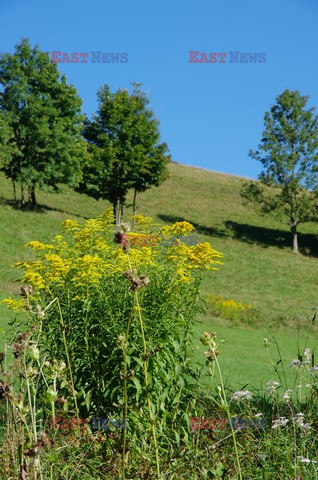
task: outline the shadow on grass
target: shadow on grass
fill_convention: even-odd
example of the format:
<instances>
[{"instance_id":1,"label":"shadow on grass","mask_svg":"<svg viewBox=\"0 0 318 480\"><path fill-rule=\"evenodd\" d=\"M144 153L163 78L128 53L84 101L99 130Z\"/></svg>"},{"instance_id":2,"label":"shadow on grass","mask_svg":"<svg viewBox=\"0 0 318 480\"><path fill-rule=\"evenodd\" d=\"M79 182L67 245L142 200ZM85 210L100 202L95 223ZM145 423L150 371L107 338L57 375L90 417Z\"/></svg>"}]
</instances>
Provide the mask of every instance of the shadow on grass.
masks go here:
<instances>
[{"instance_id":1,"label":"shadow on grass","mask_svg":"<svg viewBox=\"0 0 318 480\"><path fill-rule=\"evenodd\" d=\"M206 227L191 221L197 232L205 235L209 235L213 237L229 238L233 238L249 244L256 244L264 248L268 248L270 246L274 246L281 249L291 249L291 234L287 231L256 226L229 221L224 222L225 228L223 229L212 227ZM307 256L318 257L318 235L298 233L299 252ZM169 215L159 214L158 217L165 222L171 223L185 221L186 219L182 217L173 216Z\"/></svg>"},{"instance_id":2,"label":"shadow on grass","mask_svg":"<svg viewBox=\"0 0 318 480\"><path fill-rule=\"evenodd\" d=\"M287 231L262 227L239 223L231 221L225 222L226 227L231 229L234 233L234 238L252 244L256 244L264 248L271 246L283 249L291 249L291 233ZM298 235L299 250L304 255L318 257L318 248L317 235L300 233Z\"/></svg>"},{"instance_id":3,"label":"shadow on grass","mask_svg":"<svg viewBox=\"0 0 318 480\"><path fill-rule=\"evenodd\" d=\"M54 211L69 215L75 216L81 218L86 219L90 218L79 214L67 211L62 209L41 204L37 204L36 208L30 208L27 206L22 207L20 201L11 200L6 198L0 197L0 205L7 206L9 206L15 210L34 213L37 214L42 214L47 212L48 211Z\"/></svg>"}]
</instances>

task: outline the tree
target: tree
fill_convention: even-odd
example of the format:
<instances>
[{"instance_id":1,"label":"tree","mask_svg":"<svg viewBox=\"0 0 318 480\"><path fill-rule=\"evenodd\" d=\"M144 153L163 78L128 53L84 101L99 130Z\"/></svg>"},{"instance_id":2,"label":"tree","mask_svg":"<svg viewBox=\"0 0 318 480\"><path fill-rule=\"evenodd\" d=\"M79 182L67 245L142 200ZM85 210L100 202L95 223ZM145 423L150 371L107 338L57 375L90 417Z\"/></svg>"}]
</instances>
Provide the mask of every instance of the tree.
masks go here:
<instances>
[{"instance_id":1,"label":"tree","mask_svg":"<svg viewBox=\"0 0 318 480\"><path fill-rule=\"evenodd\" d=\"M79 190L97 199L102 198L109 200L113 205L116 224L120 223L128 189L134 188L134 214L136 203L136 194L154 185L158 186L167 176L167 167L170 157L167 153L168 149L165 143L159 143L160 137L158 120L154 118L153 112L148 108L149 100L139 88L140 84L133 83L133 93L120 89L114 94L110 92L109 86L105 85L97 92L99 105L97 113L93 115L92 121L86 121L84 135L90 146L91 159L85 164L83 171L83 179L79 186Z\"/></svg>"},{"instance_id":2,"label":"tree","mask_svg":"<svg viewBox=\"0 0 318 480\"><path fill-rule=\"evenodd\" d=\"M276 98L276 103L271 108L270 112L266 112L264 118L265 128L263 132L263 137L257 151L250 151L249 155L262 163L264 170L259 176L260 182L245 183L241 193L244 200L252 202L259 207L262 213L275 213L281 221L289 225L292 238L292 251L298 254L297 226L302 223L316 220L318 215L318 117L314 115L314 108L305 109L308 100L308 96L301 96L299 92L286 90Z\"/></svg>"},{"instance_id":3,"label":"tree","mask_svg":"<svg viewBox=\"0 0 318 480\"><path fill-rule=\"evenodd\" d=\"M0 171L8 163L14 150L14 145L10 144L10 140L12 139L13 135L12 130L9 125L5 114L0 110ZM16 201L16 188L14 180L13 182L14 197Z\"/></svg>"},{"instance_id":4,"label":"tree","mask_svg":"<svg viewBox=\"0 0 318 480\"><path fill-rule=\"evenodd\" d=\"M78 182L81 172L81 158L85 150L84 142L81 136L83 121L81 113L81 101L74 86L67 85L65 76L61 77L56 64L51 63L48 53L41 52L38 47L31 48L26 38L16 48L14 55L5 54L0 60L0 109L6 116L7 122L11 133L9 145L14 146L1 167L6 176L16 183L28 186L28 206L36 207L35 187L58 191L58 184L63 183L75 186ZM22 189L22 204L24 201Z\"/></svg>"}]
</instances>

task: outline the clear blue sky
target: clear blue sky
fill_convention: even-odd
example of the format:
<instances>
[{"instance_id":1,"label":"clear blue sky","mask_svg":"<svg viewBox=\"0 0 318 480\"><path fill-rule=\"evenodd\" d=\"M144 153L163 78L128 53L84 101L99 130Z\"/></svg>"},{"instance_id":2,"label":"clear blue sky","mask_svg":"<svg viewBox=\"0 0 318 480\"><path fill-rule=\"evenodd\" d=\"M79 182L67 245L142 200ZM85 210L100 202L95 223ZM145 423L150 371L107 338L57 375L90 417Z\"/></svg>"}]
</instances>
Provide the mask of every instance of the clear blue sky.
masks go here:
<instances>
[{"instance_id":1,"label":"clear blue sky","mask_svg":"<svg viewBox=\"0 0 318 480\"><path fill-rule=\"evenodd\" d=\"M60 64L59 68L76 87L83 100L83 111L89 115L97 109L96 93L101 84L108 83L112 90L129 87L132 81L142 82L156 116L160 120L162 140L167 142L174 160L186 164L256 178L260 170L260 165L248 157L248 149L257 147L261 137L264 113L285 88L296 89L310 97L310 106L318 107L318 41L318 0L267 0L262 2L254 0L195 0L172 0L168 1L140 0L109 1L105 0L58 0L51 2L40 0L0 0L0 52L11 52L22 37L28 37L32 45L38 44L43 51L89 52L88 63ZM189 51L209 52L266 52L266 63L189 63ZM112 52L128 52L128 63L91 63L91 51Z\"/></svg>"}]
</instances>

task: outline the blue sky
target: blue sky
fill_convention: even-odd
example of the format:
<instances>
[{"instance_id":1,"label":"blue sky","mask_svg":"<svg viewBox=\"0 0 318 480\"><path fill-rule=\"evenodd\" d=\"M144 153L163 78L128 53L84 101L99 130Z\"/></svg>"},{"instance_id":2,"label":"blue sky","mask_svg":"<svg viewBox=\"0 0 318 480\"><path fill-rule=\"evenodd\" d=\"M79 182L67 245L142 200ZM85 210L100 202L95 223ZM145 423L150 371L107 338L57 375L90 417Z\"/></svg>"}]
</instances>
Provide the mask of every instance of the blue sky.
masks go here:
<instances>
[{"instance_id":1,"label":"blue sky","mask_svg":"<svg viewBox=\"0 0 318 480\"><path fill-rule=\"evenodd\" d=\"M264 113L274 103L276 96L286 88L295 89L310 97L309 106L318 107L318 73L317 46L318 2L314 0L268 0L263 2L252 0L194 1L184 0L138 1L76 0L46 2L39 0L0 0L0 52L13 52L15 44L25 37L45 51L89 52L88 63L59 64L59 68L76 87L83 100L83 111L89 115L97 109L96 94L99 87L107 82L113 90L129 88L132 81L142 82L143 88L149 95L154 113L159 120L162 139L168 143L174 161L218 171L256 178L261 166L248 156L248 151L257 147L262 135ZM225 63L190 63L189 51L216 52L266 53L266 63L229 63L227 58ZM128 52L128 63L91 63L91 51L112 52Z\"/></svg>"}]
</instances>

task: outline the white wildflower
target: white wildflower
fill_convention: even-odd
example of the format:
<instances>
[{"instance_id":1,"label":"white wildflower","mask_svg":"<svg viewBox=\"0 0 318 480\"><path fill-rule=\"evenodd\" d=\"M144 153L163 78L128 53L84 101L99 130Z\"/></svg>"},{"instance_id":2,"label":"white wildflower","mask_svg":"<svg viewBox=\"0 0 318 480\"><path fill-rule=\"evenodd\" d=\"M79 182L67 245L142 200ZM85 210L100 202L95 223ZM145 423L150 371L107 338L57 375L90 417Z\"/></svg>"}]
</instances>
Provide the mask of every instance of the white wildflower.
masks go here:
<instances>
[{"instance_id":1,"label":"white wildflower","mask_svg":"<svg viewBox=\"0 0 318 480\"><path fill-rule=\"evenodd\" d=\"M309 464L312 463L317 463L317 461L315 460L310 460L310 459L299 456L297 456L297 460L298 459L303 463Z\"/></svg>"},{"instance_id":2,"label":"white wildflower","mask_svg":"<svg viewBox=\"0 0 318 480\"><path fill-rule=\"evenodd\" d=\"M271 394L275 392L279 386L279 383L271 380L267 382L266 387L267 392Z\"/></svg>"},{"instance_id":3,"label":"white wildflower","mask_svg":"<svg viewBox=\"0 0 318 480\"><path fill-rule=\"evenodd\" d=\"M286 417L280 417L276 420L272 421L272 429L273 429L277 428L281 426L282 427L286 426L289 421Z\"/></svg>"},{"instance_id":4,"label":"white wildflower","mask_svg":"<svg viewBox=\"0 0 318 480\"><path fill-rule=\"evenodd\" d=\"M301 365L301 363L299 359L294 359L291 364L290 367L300 367Z\"/></svg>"},{"instance_id":5,"label":"white wildflower","mask_svg":"<svg viewBox=\"0 0 318 480\"><path fill-rule=\"evenodd\" d=\"M302 413L297 413L293 418L294 423L303 429L311 429L311 424L307 423L304 423L304 414Z\"/></svg>"},{"instance_id":6,"label":"white wildflower","mask_svg":"<svg viewBox=\"0 0 318 480\"><path fill-rule=\"evenodd\" d=\"M286 390L282 396L282 399L287 400L287 401L290 400L292 392L292 390Z\"/></svg>"},{"instance_id":7,"label":"white wildflower","mask_svg":"<svg viewBox=\"0 0 318 480\"><path fill-rule=\"evenodd\" d=\"M233 394L231 398L231 401L235 400L237 401L246 400L250 400L252 397L252 393L247 390L243 390L245 391L238 391Z\"/></svg>"}]
</instances>

